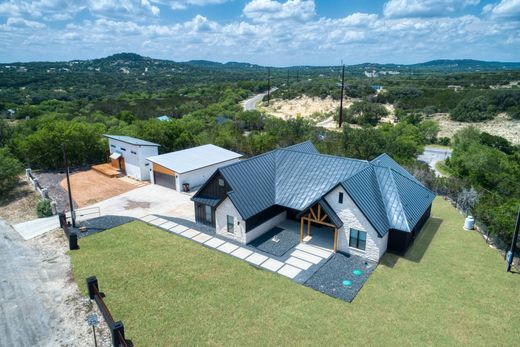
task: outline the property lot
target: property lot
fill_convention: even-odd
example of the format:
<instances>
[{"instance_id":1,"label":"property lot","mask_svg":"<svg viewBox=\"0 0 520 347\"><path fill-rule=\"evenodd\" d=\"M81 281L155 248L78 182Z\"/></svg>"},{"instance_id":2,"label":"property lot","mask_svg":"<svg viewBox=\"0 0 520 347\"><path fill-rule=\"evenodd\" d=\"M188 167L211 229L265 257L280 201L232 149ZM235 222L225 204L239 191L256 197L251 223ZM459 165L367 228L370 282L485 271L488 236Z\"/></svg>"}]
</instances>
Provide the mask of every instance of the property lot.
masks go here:
<instances>
[{"instance_id":1,"label":"property lot","mask_svg":"<svg viewBox=\"0 0 520 347\"><path fill-rule=\"evenodd\" d=\"M70 176L71 186L73 199L80 208L109 198L121 194L138 187L138 185L129 183L129 182L122 179L115 178L111 178L93 170L89 170L76 173ZM60 182L60 186L67 191L67 183L65 178Z\"/></svg>"},{"instance_id":2,"label":"property lot","mask_svg":"<svg viewBox=\"0 0 520 347\"><path fill-rule=\"evenodd\" d=\"M463 217L445 201L438 199L433 204L432 218L404 258L387 254L353 302L349 304L293 282L283 276L260 270L232 256L203 247L196 243L139 222L135 222L82 239L80 252L71 252L74 277L86 296L85 278L95 274L99 279L101 290L107 294L106 300L115 317L124 321L126 334L136 345L250 345L253 340L256 345L501 345L516 344L520 338L517 294L520 287L520 276L504 273L504 263L498 253L486 245L479 235L462 229Z\"/></svg>"}]
</instances>

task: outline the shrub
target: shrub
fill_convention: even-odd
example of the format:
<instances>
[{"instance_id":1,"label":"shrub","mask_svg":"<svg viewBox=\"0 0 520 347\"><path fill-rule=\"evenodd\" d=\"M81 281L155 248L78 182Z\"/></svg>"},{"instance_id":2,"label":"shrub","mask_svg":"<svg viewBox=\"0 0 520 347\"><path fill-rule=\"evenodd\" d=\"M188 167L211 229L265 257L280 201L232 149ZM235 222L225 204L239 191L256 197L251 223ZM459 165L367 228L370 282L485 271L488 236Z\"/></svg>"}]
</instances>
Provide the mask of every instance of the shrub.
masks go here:
<instances>
[{"instance_id":1,"label":"shrub","mask_svg":"<svg viewBox=\"0 0 520 347\"><path fill-rule=\"evenodd\" d=\"M11 154L6 148L0 148L0 192L2 195L9 192L13 188L15 187L18 182L18 176L23 170L22 164L15 158Z\"/></svg>"},{"instance_id":2,"label":"shrub","mask_svg":"<svg viewBox=\"0 0 520 347\"><path fill-rule=\"evenodd\" d=\"M52 208L49 200L47 199L41 199L37 204L37 214L39 218L48 217L52 216Z\"/></svg>"}]
</instances>

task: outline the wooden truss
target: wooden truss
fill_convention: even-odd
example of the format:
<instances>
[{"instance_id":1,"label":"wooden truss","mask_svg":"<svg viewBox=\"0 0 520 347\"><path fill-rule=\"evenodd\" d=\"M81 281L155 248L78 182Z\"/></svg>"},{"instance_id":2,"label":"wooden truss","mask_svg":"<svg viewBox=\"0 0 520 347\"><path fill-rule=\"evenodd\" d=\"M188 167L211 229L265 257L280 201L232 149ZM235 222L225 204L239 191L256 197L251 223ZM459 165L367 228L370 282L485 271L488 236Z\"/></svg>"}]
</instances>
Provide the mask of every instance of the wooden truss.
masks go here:
<instances>
[{"instance_id":1,"label":"wooden truss","mask_svg":"<svg viewBox=\"0 0 520 347\"><path fill-rule=\"evenodd\" d=\"M311 235L311 223L314 223L334 228L334 238L333 249L335 254L337 250L338 232L337 227L332 223L329 216L321 210L321 206L318 202L317 204L311 207L306 215L301 215L300 236L300 242L303 242L304 236L304 225L307 220L307 236L310 237Z\"/></svg>"}]
</instances>

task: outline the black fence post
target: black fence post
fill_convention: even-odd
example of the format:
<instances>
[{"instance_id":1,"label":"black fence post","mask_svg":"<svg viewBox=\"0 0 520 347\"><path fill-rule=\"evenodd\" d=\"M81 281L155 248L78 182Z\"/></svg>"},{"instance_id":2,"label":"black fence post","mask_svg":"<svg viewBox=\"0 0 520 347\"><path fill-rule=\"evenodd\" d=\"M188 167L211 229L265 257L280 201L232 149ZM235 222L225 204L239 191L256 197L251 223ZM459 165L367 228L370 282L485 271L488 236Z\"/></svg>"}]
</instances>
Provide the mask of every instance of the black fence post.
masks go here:
<instances>
[{"instance_id":1,"label":"black fence post","mask_svg":"<svg viewBox=\"0 0 520 347\"><path fill-rule=\"evenodd\" d=\"M124 332L124 325L122 321L118 321L113 323L113 324L110 328L111 330L113 346L118 347L122 345L125 346L126 344Z\"/></svg>"},{"instance_id":2,"label":"black fence post","mask_svg":"<svg viewBox=\"0 0 520 347\"><path fill-rule=\"evenodd\" d=\"M88 291L89 296L92 301L95 297L96 293L96 291L99 292L98 282L96 276L91 276L86 279Z\"/></svg>"},{"instance_id":3,"label":"black fence post","mask_svg":"<svg viewBox=\"0 0 520 347\"><path fill-rule=\"evenodd\" d=\"M75 250L79 249L78 240L78 236L76 232L71 232L69 236L69 249L71 250Z\"/></svg>"},{"instance_id":4,"label":"black fence post","mask_svg":"<svg viewBox=\"0 0 520 347\"><path fill-rule=\"evenodd\" d=\"M58 215L59 220L60 224L60 228L64 228L64 227L66 224L66 217L65 213L61 212Z\"/></svg>"}]
</instances>

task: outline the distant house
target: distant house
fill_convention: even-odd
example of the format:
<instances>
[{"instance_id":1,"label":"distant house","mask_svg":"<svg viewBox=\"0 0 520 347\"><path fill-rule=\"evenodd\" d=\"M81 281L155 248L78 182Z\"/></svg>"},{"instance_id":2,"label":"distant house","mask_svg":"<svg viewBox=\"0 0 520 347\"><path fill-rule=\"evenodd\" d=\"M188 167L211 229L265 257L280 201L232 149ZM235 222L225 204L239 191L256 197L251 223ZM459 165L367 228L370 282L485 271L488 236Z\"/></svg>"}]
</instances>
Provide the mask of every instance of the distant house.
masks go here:
<instances>
[{"instance_id":1,"label":"distant house","mask_svg":"<svg viewBox=\"0 0 520 347\"><path fill-rule=\"evenodd\" d=\"M9 118L13 118L15 117L16 111L12 109L7 109L6 112L6 116Z\"/></svg>"},{"instance_id":2,"label":"distant house","mask_svg":"<svg viewBox=\"0 0 520 347\"><path fill-rule=\"evenodd\" d=\"M220 167L236 162L242 157L242 155L211 144L205 145L160 155L146 158L152 164L149 168L152 183L160 185L180 191L200 186Z\"/></svg>"},{"instance_id":3,"label":"distant house","mask_svg":"<svg viewBox=\"0 0 520 347\"><path fill-rule=\"evenodd\" d=\"M383 90L383 87L380 85L371 85L371 87L374 91L378 93L379 92Z\"/></svg>"},{"instance_id":4,"label":"distant house","mask_svg":"<svg viewBox=\"0 0 520 347\"><path fill-rule=\"evenodd\" d=\"M292 221L300 235L300 242L313 242L313 237L320 238L332 249L378 261L388 249L397 252L404 252L414 239L430 216L431 205L435 195L387 155L383 154L371 161L367 161L320 154L309 141L297 145L273 151L219 168L193 197L196 221L215 228L218 235L232 239L244 244L249 243L273 228Z\"/></svg>"},{"instance_id":5,"label":"distant house","mask_svg":"<svg viewBox=\"0 0 520 347\"><path fill-rule=\"evenodd\" d=\"M155 118L158 119L160 121L169 121L171 118L167 115L161 115L163 116L159 116Z\"/></svg>"},{"instance_id":6,"label":"distant house","mask_svg":"<svg viewBox=\"0 0 520 347\"><path fill-rule=\"evenodd\" d=\"M156 156L158 153L159 144L154 143L135 138L128 136L108 135L104 135L108 140L109 144L110 156L112 166L124 172L129 176L139 180L150 180L150 175L149 164L146 159L147 157Z\"/></svg>"},{"instance_id":7,"label":"distant house","mask_svg":"<svg viewBox=\"0 0 520 347\"><path fill-rule=\"evenodd\" d=\"M220 125L224 124L225 123L230 121L230 120L227 116L223 115L219 115L216 119L216 123Z\"/></svg>"}]
</instances>

